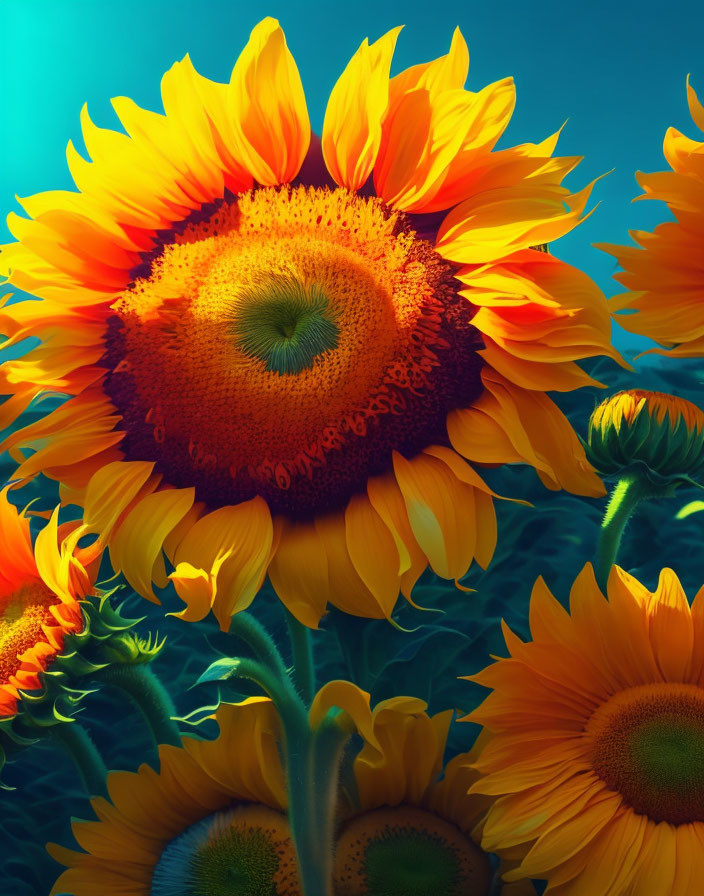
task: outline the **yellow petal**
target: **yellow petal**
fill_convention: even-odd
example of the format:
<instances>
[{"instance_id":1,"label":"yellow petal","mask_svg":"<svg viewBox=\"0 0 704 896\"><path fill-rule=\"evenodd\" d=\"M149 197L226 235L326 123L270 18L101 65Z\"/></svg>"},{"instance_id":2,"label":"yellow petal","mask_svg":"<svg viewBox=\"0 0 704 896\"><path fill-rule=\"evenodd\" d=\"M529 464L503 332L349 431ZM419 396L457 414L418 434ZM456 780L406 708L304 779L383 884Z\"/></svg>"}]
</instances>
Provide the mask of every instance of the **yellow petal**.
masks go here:
<instances>
[{"instance_id":1,"label":"yellow petal","mask_svg":"<svg viewBox=\"0 0 704 896\"><path fill-rule=\"evenodd\" d=\"M269 17L261 21L254 29L232 72L230 87L230 104L235 122L236 154L257 182L263 185L275 185L292 181L298 173L310 143L310 125L303 88L296 64L286 44L284 34L277 20Z\"/></svg>"},{"instance_id":2,"label":"yellow petal","mask_svg":"<svg viewBox=\"0 0 704 896\"><path fill-rule=\"evenodd\" d=\"M399 557L399 566L398 571L401 578L401 591L408 600L414 586L427 565L427 561L413 534L402 494L394 476L388 475L368 479L367 490L370 502L389 530L395 542Z\"/></svg>"},{"instance_id":3,"label":"yellow petal","mask_svg":"<svg viewBox=\"0 0 704 896\"><path fill-rule=\"evenodd\" d=\"M467 572L472 560L476 543L476 513L473 487L460 480L444 460L424 453L409 461L394 451L393 461L396 478L403 496L414 536L437 574L447 579L459 579Z\"/></svg>"},{"instance_id":4,"label":"yellow petal","mask_svg":"<svg viewBox=\"0 0 704 896\"><path fill-rule=\"evenodd\" d=\"M214 559L211 569L207 571L201 568L197 568L185 561L178 564L168 578L173 581L178 596L187 604L182 611L170 614L189 622L195 622L203 619L207 616L211 609L217 593L217 575L227 555L222 555Z\"/></svg>"},{"instance_id":5,"label":"yellow petal","mask_svg":"<svg viewBox=\"0 0 704 896\"><path fill-rule=\"evenodd\" d=\"M463 264L482 264L541 243L550 242L569 232L582 218L594 183L574 195L558 185L533 185L529 182L523 185L486 191L463 202L451 211L441 225L436 244L437 249L444 258Z\"/></svg>"},{"instance_id":6,"label":"yellow petal","mask_svg":"<svg viewBox=\"0 0 704 896\"><path fill-rule=\"evenodd\" d=\"M153 471L154 464L140 461L125 462L119 461L105 465L92 476L87 489L84 506L84 523L88 531L96 533L104 540L108 539L117 520L146 484Z\"/></svg>"},{"instance_id":7,"label":"yellow petal","mask_svg":"<svg viewBox=\"0 0 704 896\"><path fill-rule=\"evenodd\" d=\"M328 565L324 546L313 524L284 521L277 548L269 568L270 579L279 597L291 613L302 623L310 628L317 628L320 620L325 611L329 592Z\"/></svg>"},{"instance_id":8,"label":"yellow petal","mask_svg":"<svg viewBox=\"0 0 704 896\"><path fill-rule=\"evenodd\" d=\"M317 728L330 710L337 708L345 713L347 722L363 737L365 741L375 747L379 746L373 730L373 715L370 706L370 695L350 682L342 680L335 680L326 683L315 696L309 712L309 720L312 728Z\"/></svg>"},{"instance_id":9,"label":"yellow petal","mask_svg":"<svg viewBox=\"0 0 704 896\"><path fill-rule=\"evenodd\" d=\"M399 593L400 586L399 565L399 556L393 536L375 509L366 495L354 495L349 501L345 511L346 540L349 556L360 577L374 596L384 616L390 618Z\"/></svg>"},{"instance_id":10,"label":"yellow petal","mask_svg":"<svg viewBox=\"0 0 704 896\"><path fill-rule=\"evenodd\" d=\"M466 42L459 28L454 30L449 53L429 63L417 65L405 70L390 80L389 89L389 116L391 116L401 98L412 90L419 88L427 90L432 97L445 90L462 88L466 81L469 69L469 54Z\"/></svg>"},{"instance_id":11,"label":"yellow petal","mask_svg":"<svg viewBox=\"0 0 704 896\"><path fill-rule=\"evenodd\" d=\"M345 521L343 513L332 513L315 518L314 525L323 545L327 559L329 587L328 600L340 609L350 614L370 618L383 618L383 613L374 597L357 572L350 558L347 546Z\"/></svg>"},{"instance_id":12,"label":"yellow petal","mask_svg":"<svg viewBox=\"0 0 704 896\"><path fill-rule=\"evenodd\" d=\"M152 587L154 567L160 555L167 535L187 513L194 501L195 488L182 489L165 489L146 496L131 509L120 525L110 544L110 556L115 572L123 572L127 580L137 593L154 602L158 603Z\"/></svg>"},{"instance_id":13,"label":"yellow petal","mask_svg":"<svg viewBox=\"0 0 704 896\"><path fill-rule=\"evenodd\" d=\"M222 630L228 630L232 614L247 608L261 586L270 560L273 540L273 527L268 505L259 496L237 505L218 508L197 521L176 548L174 564L177 570L180 564L185 562L197 570L204 570L208 576L214 576L214 586L217 591L213 609Z\"/></svg>"},{"instance_id":14,"label":"yellow petal","mask_svg":"<svg viewBox=\"0 0 704 896\"><path fill-rule=\"evenodd\" d=\"M383 118L386 112L389 96L389 72L396 41L401 28L396 27L371 45L365 40L350 61L332 90L326 110L322 134L322 151L328 170L336 183L353 191L359 189L367 180L375 163L381 140Z\"/></svg>"}]
</instances>

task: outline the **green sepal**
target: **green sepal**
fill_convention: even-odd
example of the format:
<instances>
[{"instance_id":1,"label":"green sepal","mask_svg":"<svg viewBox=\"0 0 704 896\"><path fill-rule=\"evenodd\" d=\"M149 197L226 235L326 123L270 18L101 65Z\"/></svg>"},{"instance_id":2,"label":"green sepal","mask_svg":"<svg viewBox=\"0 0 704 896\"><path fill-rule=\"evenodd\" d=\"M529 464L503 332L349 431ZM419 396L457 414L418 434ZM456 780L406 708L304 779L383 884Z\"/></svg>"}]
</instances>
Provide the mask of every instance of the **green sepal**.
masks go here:
<instances>
[{"instance_id":1,"label":"green sepal","mask_svg":"<svg viewBox=\"0 0 704 896\"><path fill-rule=\"evenodd\" d=\"M152 635L140 636L132 630L144 619L133 619L122 615L121 607L113 604L112 600L120 587L93 597L88 597L80 602L83 625L82 630L66 634L62 652L54 657L47 669L39 673L40 687L32 690L20 691L16 714L0 720L0 775L7 758L49 734L56 725L70 723L79 711L84 698L98 689L84 686L110 665L143 665L152 661L162 650L165 640Z\"/></svg>"},{"instance_id":2,"label":"green sepal","mask_svg":"<svg viewBox=\"0 0 704 896\"><path fill-rule=\"evenodd\" d=\"M695 487L704 490L704 485L685 473L675 472L664 474L655 470L642 461L633 461L620 469L617 474L606 474L604 479L609 480L631 474L635 474L652 489L651 497L671 497L678 487Z\"/></svg>"},{"instance_id":3,"label":"green sepal","mask_svg":"<svg viewBox=\"0 0 704 896\"><path fill-rule=\"evenodd\" d=\"M590 424L587 441L582 440L589 461L601 475L621 475L633 468L633 464L640 463L646 466L650 473L664 477L689 475L699 470L704 464L704 431L688 427L684 419L680 419L673 425L667 415L659 424L645 406L631 424L621 421L618 426L612 422L599 425Z\"/></svg>"}]
</instances>

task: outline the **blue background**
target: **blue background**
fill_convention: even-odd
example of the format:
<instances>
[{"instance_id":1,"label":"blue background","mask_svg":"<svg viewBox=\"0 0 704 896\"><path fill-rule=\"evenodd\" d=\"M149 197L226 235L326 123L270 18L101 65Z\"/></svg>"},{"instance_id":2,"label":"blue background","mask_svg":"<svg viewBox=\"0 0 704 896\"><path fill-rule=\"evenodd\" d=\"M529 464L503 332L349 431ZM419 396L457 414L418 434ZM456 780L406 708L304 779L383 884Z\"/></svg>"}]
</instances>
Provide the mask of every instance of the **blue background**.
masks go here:
<instances>
[{"instance_id":1,"label":"blue background","mask_svg":"<svg viewBox=\"0 0 704 896\"><path fill-rule=\"evenodd\" d=\"M633 172L662 169L662 138L670 124L691 134L695 131L686 107L685 77L691 71L694 85L704 94L704 5L696 0L565 2L561 0L482 2L359 0L355 3L277 2L217 0L1 0L0 31L4 39L0 62L0 241L7 238L4 213L16 207L14 196L71 186L64 154L69 137L80 147L79 111L84 101L98 125L116 126L108 98L127 94L146 107L160 110L159 80L165 70L188 51L200 73L225 81L253 25L267 13L280 19L301 72L313 127L319 132L329 90L364 36L375 39L395 24L404 23L392 71L446 53L454 26L459 25L468 41L471 59L468 87L474 89L511 74L519 88L517 108L503 144L540 140L569 120L558 148L565 154L583 155L585 160L567 182L576 189L601 173L616 169L596 186L594 198L602 204L588 221L554 247L557 255L589 272L609 296L619 290L611 278L615 261L591 247L597 241L626 242L629 228L650 228L668 213L658 202L630 204L639 191ZM619 329L615 337L621 348L632 349L640 342Z\"/></svg>"}]
</instances>

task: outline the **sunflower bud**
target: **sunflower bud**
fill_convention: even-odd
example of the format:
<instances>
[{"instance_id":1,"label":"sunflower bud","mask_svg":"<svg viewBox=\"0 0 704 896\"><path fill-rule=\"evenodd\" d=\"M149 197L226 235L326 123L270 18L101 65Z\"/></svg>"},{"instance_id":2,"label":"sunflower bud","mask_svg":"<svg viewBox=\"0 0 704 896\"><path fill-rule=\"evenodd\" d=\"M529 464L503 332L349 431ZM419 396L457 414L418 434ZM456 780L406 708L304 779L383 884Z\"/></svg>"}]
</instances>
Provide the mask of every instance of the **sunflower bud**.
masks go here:
<instances>
[{"instance_id":1,"label":"sunflower bud","mask_svg":"<svg viewBox=\"0 0 704 896\"><path fill-rule=\"evenodd\" d=\"M602 475L620 475L630 471L639 472L655 485L668 485L690 480L690 476L704 465L704 412L687 400L665 393L634 389L617 393L600 404L592 413L589 423L587 451L590 461Z\"/></svg>"}]
</instances>

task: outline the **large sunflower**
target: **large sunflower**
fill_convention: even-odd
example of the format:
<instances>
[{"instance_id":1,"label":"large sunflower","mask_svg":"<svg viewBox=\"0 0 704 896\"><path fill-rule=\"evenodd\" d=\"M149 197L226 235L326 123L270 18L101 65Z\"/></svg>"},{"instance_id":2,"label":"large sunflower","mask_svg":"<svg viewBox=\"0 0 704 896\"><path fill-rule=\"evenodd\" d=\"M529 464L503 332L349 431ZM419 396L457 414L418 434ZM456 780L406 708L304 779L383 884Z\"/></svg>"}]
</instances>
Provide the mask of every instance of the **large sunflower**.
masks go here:
<instances>
[{"instance_id":1,"label":"large sunflower","mask_svg":"<svg viewBox=\"0 0 704 896\"><path fill-rule=\"evenodd\" d=\"M492 464L521 461L534 465L546 486L594 495L604 492L569 424L544 391L573 389L592 382L574 360L614 351L609 345L609 318L603 295L586 275L531 246L557 239L580 221L591 187L573 195L559 184L579 160L551 156L557 138L494 152L514 108L514 87L510 78L473 93L463 89L468 67L467 46L457 30L448 55L388 78L397 29L359 49L332 90L320 140L312 136L300 77L277 22L267 18L255 28L226 85L198 76L187 57L168 71L161 82L165 116L143 110L123 97L112 102L127 134L97 128L83 109L82 125L90 163L69 144L69 166L80 192L49 192L22 201L30 220L10 214L9 225L18 242L3 247L2 266L13 284L43 299L4 305L0 325L13 341L38 336L40 347L0 367L0 423L9 424L31 403L58 391L70 397L60 408L5 438L21 480L42 472L60 481L63 499L83 506L86 528L109 544L113 566L147 599L168 582L162 549L176 569L172 576L190 621L214 611L221 625L251 602L267 572L282 601L305 624L316 627L328 601L355 615L389 618L400 591L407 596L428 563L442 577L461 578L474 560L486 567L497 542L492 493L465 459Z\"/></svg>"},{"instance_id":2,"label":"large sunflower","mask_svg":"<svg viewBox=\"0 0 704 896\"><path fill-rule=\"evenodd\" d=\"M701 357L704 353L704 255L701 248L704 243L704 141L690 139L671 127L664 138L664 155L672 171L638 175L638 181L645 191L643 197L666 202L675 220L659 224L653 232L635 231L630 233L638 247L603 245L604 250L615 256L623 270L615 278L629 290L609 300L613 311L626 312L617 316L618 323L628 331L649 337L666 347L658 353L681 357ZM687 88L689 107L695 124L704 132L704 110L689 82Z\"/></svg>"},{"instance_id":3,"label":"large sunflower","mask_svg":"<svg viewBox=\"0 0 704 896\"><path fill-rule=\"evenodd\" d=\"M59 532L56 513L38 535L33 549L28 518L11 504L5 488L0 494L0 542L2 549L0 560L0 718L14 715L22 692L41 688L40 674L62 650L65 635L83 629L83 619L78 601L91 592L96 571L95 564L85 567L75 555L66 528ZM61 534L68 536L59 543Z\"/></svg>"},{"instance_id":4,"label":"large sunflower","mask_svg":"<svg viewBox=\"0 0 704 896\"><path fill-rule=\"evenodd\" d=\"M623 570L613 566L606 600L595 583L591 567L586 566L570 592L570 616L538 579L530 603L531 642L524 643L506 628L509 655L472 679L495 690L469 718L484 725L489 737L475 768L483 775L472 790L490 796L493 803L483 831L483 847L523 859L506 878L522 875L548 879L547 893L563 896L692 896L704 877L704 588L690 606L673 571L665 569L653 594Z\"/></svg>"}]
</instances>

